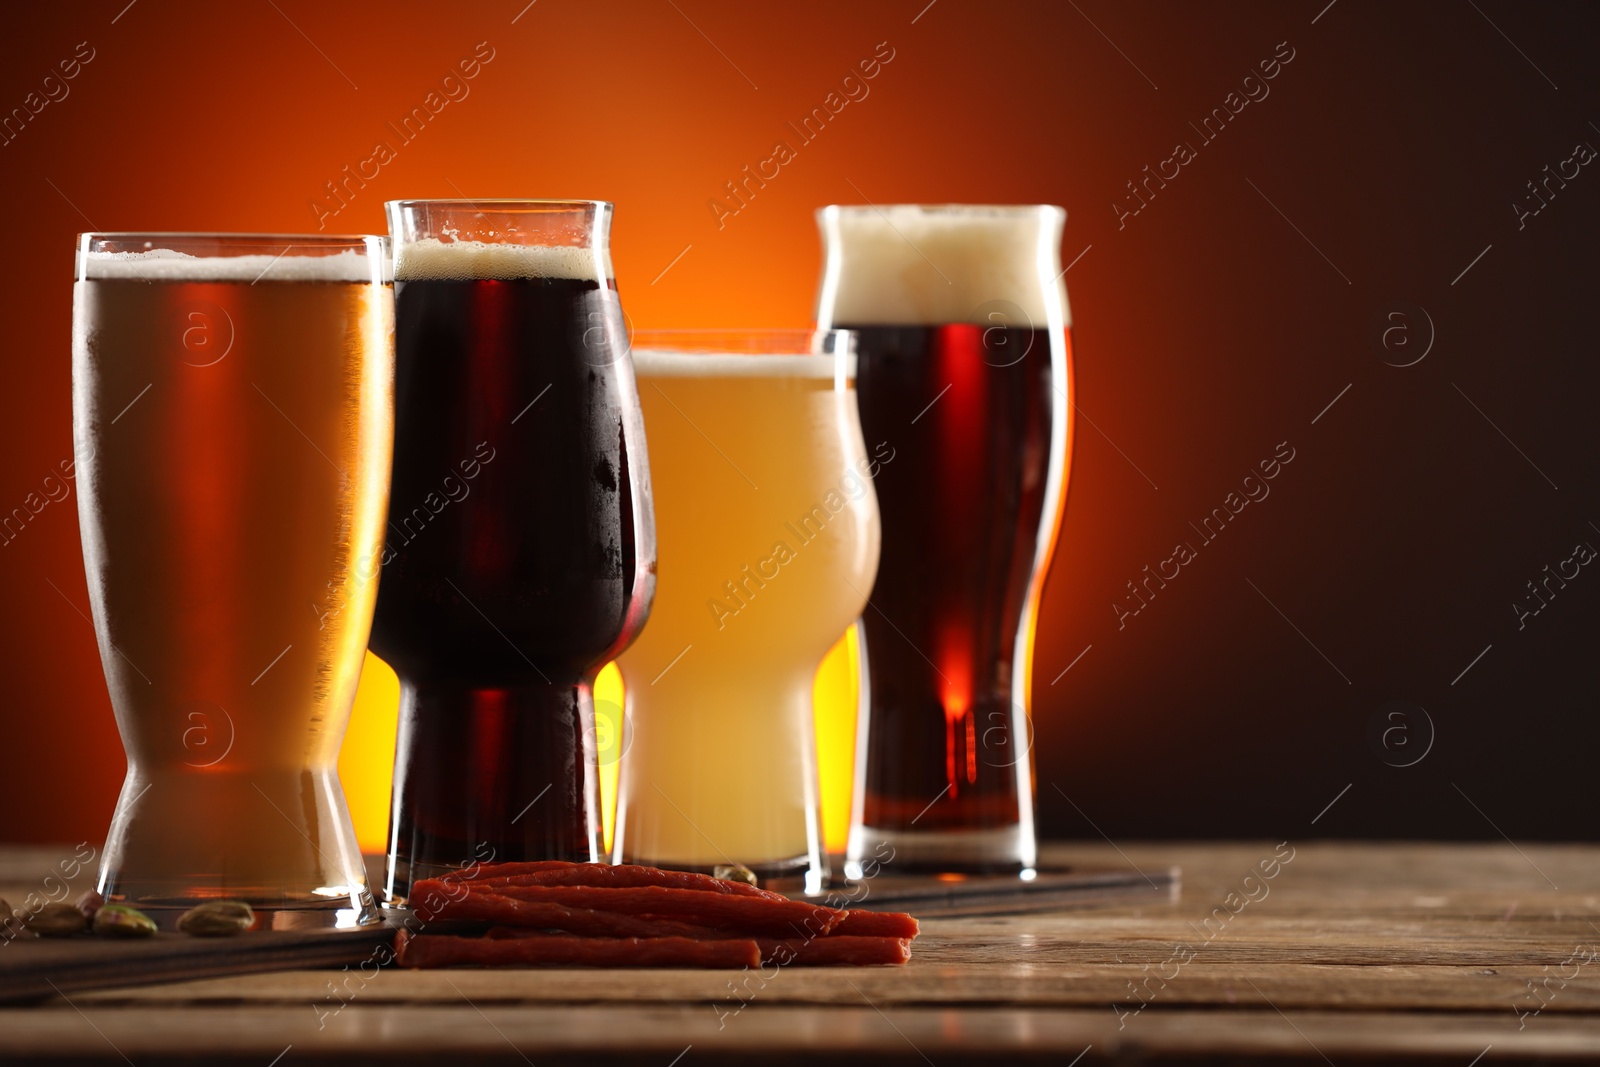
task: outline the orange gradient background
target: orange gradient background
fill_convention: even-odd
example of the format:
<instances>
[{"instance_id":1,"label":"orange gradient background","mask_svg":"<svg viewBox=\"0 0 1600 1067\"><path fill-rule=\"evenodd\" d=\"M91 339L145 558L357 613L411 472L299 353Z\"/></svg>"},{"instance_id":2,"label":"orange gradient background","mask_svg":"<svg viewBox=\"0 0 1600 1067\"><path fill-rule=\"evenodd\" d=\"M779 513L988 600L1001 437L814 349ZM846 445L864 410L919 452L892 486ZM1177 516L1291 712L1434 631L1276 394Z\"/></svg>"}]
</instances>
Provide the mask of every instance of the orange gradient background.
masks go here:
<instances>
[{"instance_id":1,"label":"orange gradient background","mask_svg":"<svg viewBox=\"0 0 1600 1067\"><path fill-rule=\"evenodd\" d=\"M6 250L0 261L0 516L13 513L71 453L70 338L73 234L84 230L315 231L326 187L388 140L396 151L326 224L329 232L383 232L382 202L401 197L605 198L616 203L613 256L625 309L636 328L809 326L821 256L812 210L827 203L982 202L1062 204L1078 388L1071 489L1034 646L1035 753L1043 834L1113 837L1297 833L1347 783L1355 786L1313 829L1327 834L1494 836L1449 786L1454 781L1514 837L1589 834L1586 758L1600 742L1592 711L1600 596L1568 594L1519 637L1505 603L1599 512L1600 456L1593 447L1592 309L1600 197L1580 182L1519 233L1507 204L1542 166L1565 157L1594 114L1592 18L1576 8L1479 5L1562 89L1555 93L1469 4L1378 4L1319 0L1189 5L950 0L757 4L744 0L494 0L472 4L94 1L8 10L0 43L0 118L12 111L86 41L94 58L0 150ZM125 770L89 617L74 495L42 506L0 548L0 841L100 841ZM1297 450L1265 501L1252 505L1136 617L1120 624L1111 606L1281 441ZM368 669L342 767L365 844L381 841L396 686L387 671ZM1365 740L1372 710L1399 697L1428 707L1440 733L1430 758L1405 772L1380 763ZM1367 341L1370 320L1400 298L1426 307L1440 334L1432 356L1405 371L1383 365ZM1213 143L1191 129L1283 42L1295 57ZM790 130L884 42L894 57L810 144ZM483 42L494 56L409 144L390 130ZM796 155L734 215L707 205L782 140ZM1199 153L1132 218L1112 206L1183 138ZM1560 488L1553 492L1456 392L1472 396ZM829 707L849 709L849 666L836 661L820 680ZM1541 733L1510 733L1506 707L1541 708ZM1450 681L1488 643L1495 647L1457 686ZM1490 242L1495 248L1453 287L1450 281Z\"/></svg>"},{"instance_id":2,"label":"orange gradient background","mask_svg":"<svg viewBox=\"0 0 1600 1067\"><path fill-rule=\"evenodd\" d=\"M1047 181L991 183L980 173L959 185L929 175L922 188L893 189L854 165L939 82L937 66L903 57L909 31L949 47L951 32L909 26L910 14L812 10L752 19L744 6L623 5L613 10L547 1L448 11L422 4L335 11L291 4L230 12L195 4L157 11L111 5L90 17L40 18L30 39L8 42L7 70L45 72L85 38L94 50L62 102L50 106L0 155L7 190L42 189L50 227L28 241L68 251L71 231L85 229L382 232L386 198L468 196L597 197L617 203L612 255L628 315L635 327L808 325L820 254L811 211L822 203L860 201L850 182L867 183L875 200L1060 200L1060 185ZM81 724L72 753L34 740L76 785L65 802L13 834L28 838L98 837L120 779L121 760L87 628L70 635L74 660L83 665L69 718ZM363 848L383 848L399 686L387 666L369 654L339 767ZM842 641L819 671L817 685L828 842L841 849L848 815L856 694L853 664ZM87 609L71 501L42 516L17 544L60 556L47 570L74 608ZM894 57L812 145L784 125L808 114L886 40ZM797 144L799 155L737 215L718 217L707 204L714 196L735 207L723 184L769 155L778 139ZM37 349L63 353L39 365L58 401L64 400L68 266L53 255L56 316L38 322ZM473 53L493 55L409 144L393 129ZM37 427L38 441L68 442L69 410L58 402ZM396 152L371 181L347 180L381 140ZM596 697L620 700L620 680L608 669ZM615 766L602 775L609 828ZM46 584L48 614L72 609ZM31 86L19 76L12 94L20 100Z\"/></svg>"}]
</instances>

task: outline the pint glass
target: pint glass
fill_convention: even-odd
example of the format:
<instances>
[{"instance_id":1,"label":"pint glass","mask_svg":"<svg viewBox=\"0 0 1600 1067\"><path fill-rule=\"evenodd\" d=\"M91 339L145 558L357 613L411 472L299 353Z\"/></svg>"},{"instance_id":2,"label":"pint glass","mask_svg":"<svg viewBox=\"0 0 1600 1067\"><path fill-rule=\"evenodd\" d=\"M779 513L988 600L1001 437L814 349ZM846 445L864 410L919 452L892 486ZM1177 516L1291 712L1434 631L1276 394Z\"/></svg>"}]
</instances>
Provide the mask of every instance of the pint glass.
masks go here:
<instances>
[{"instance_id":1,"label":"pint glass","mask_svg":"<svg viewBox=\"0 0 1600 1067\"><path fill-rule=\"evenodd\" d=\"M385 901L403 904L412 882L472 861L597 860L601 849L592 682L599 668L630 642L646 618L654 585L655 537L638 399L608 249L611 204L591 201L400 201L387 204L396 258L396 442L383 571L370 647L394 667L402 684Z\"/></svg>"},{"instance_id":2,"label":"pint glass","mask_svg":"<svg viewBox=\"0 0 1600 1067\"><path fill-rule=\"evenodd\" d=\"M857 418L852 340L844 331L681 331L635 335L633 351L652 456L663 567L650 626L619 662L626 686L627 755L623 756L614 849L619 861L701 870L737 862L764 876L799 875L814 892L824 876L813 726L812 687L820 661L864 606L878 562L879 526L872 480L895 457L866 448Z\"/></svg>"},{"instance_id":3,"label":"pint glass","mask_svg":"<svg viewBox=\"0 0 1600 1067\"><path fill-rule=\"evenodd\" d=\"M897 457L876 479L883 524L883 559L870 603L862 617L865 708L859 726L855 804L846 870L891 853L897 869L1004 871L1033 869L1036 855L1030 721L1031 658L1038 601L1059 523L1067 477L1071 422L1069 315L1058 256L1064 213L1059 207L904 206L827 208L818 213L826 257L818 304L819 325L852 329L858 336L857 392L865 438L889 443Z\"/></svg>"},{"instance_id":4,"label":"pint glass","mask_svg":"<svg viewBox=\"0 0 1600 1067\"><path fill-rule=\"evenodd\" d=\"M79 240L74 298L73 403L83 544L96 633L129 768L103 854L98 888L108 901L131 902L168 926L181 910L208 898L240 898L254 905L272 928L351 925L374 917L360 855L335 767L359 675L375 592L391 448L392 300L382 237L84 234Z\"/></svg>"}]
</instances>

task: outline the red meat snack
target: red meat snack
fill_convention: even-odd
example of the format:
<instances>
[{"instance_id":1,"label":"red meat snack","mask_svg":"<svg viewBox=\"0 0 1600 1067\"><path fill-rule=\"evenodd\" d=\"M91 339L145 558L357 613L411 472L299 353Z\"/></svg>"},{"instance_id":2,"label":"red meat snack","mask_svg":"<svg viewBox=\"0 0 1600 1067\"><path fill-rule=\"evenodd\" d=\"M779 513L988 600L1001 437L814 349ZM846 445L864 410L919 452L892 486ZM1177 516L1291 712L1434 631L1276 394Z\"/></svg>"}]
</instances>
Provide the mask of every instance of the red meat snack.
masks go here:
<instances>
[{"instance_id":1,"label":"red meat snack","mask_svg":"<svg viewBox=\"0 0 1600 1067\"><path fill-rule=\"evenodd\" d=\"M467 966L542 966L723 968L760 967L760 951L753 940L725 940L703 941L681 938L599 938L558 935L494 939L400 932L396 937L397 963L409 968L433 968Z\"/></svg>"}]
</instances>

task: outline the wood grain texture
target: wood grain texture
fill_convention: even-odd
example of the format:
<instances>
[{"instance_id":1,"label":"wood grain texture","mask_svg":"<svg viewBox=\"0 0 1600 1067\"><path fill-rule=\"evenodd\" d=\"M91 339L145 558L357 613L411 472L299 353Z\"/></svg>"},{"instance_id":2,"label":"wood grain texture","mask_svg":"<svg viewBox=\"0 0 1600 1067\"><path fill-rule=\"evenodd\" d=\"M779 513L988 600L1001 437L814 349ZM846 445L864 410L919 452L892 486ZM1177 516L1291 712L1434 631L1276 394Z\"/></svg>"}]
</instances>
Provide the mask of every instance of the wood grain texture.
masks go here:
<instances>
[{"instance_id":1,"label":"wood grain texture","mask_svg":"<svg viewBox=\"0 0 1600 1067\"><path fill-rule=\"evenodd\" d=\"M297 971L77 994L36 1008L0 1010L0 1060L30 1055L145 1064L165 1056L264 1064L292 1044L294 1063L333 1062L361 1052L400 1064L466 1056L505 1063L640 1062L663 1067L692 1044L685 1064L760 1055L768 1065L844 1053L889 1063L1050 1062L1112 1058L1262 1058L1320 1063L1342 1057L1429 1058L1464 1066L1492 1046L1483 1064L1600 1056L1600 846L1303 843L1265 879L1276 842L1213 845L1050 846L1049 861L1156 871L1175 864L1184 870L1180 899L1090 911L926 920L908 967L750 973L548 970L419 972ZM0 852L0 894L20 872Z\"/></svg>"},{"instance_id":2,"label":"wood grain texture","mask_svg":"<svg viewBox=\"0 0 1600 1067\"><path fill-rule=\"evenodd\" d=\"M314 967L371 966L393 958L389 948L393 930L369 928L359 930L299 932L265 931L234 938L197 938L163 931L147 939L119 940L88 936L47 940L23 934L0 955L0 1003L24 1003L57 994L70 994L85 990L194 979L222 975Z\"/></svg>"}]
</instances>

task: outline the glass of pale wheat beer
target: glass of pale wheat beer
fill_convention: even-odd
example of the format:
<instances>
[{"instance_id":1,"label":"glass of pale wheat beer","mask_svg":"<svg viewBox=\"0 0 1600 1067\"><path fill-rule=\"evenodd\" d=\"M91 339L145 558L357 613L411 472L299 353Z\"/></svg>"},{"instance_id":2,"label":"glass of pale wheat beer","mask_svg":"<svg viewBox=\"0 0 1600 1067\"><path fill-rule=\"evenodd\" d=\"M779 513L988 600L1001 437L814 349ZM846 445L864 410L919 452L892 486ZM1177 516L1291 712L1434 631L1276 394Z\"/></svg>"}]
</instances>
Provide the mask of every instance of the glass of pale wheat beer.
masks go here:
<instances>
[{"instance_id":1,"label":"glass of pale wheat beer","mask_svg":"<svg viewBox=\"0 0 1600 1067\"><path fill-rule=\"evenodd\" d=\"M852 329L858 336L857 394L865 437L887 442L898 457L876 479L883 527L883 561L862 622L865 706L858 734L856 795L845 873L855 873L863 858L892 854L897 870L1031 872L1036 860L1030 710L1033 640L1039 597L1058 530L1066 486L1071 434L1070 317L1058 254L1065 212L1055 206L882 206L830 206L817 213L826 255L818 303L819 326Z\"/></svg>"},{"instance_id":2,"label":"glass of pale wheat beer","mask_svg":"<svg viewBox=\"0 0 1600 1067\"><path fill-rule=\"evenodd\" d=\"M611 204L597 201L395 201L386 205L395 252L396 306L395 450L387 536L371 649L395 668L402 685L385 902L402 905L413 882L474 861L599 860L601 848L593 681L600 667L629 644L646 619L656 576L653 512L638 397L609 252Z\"/></svg>"},{"instance_id":3,"label":"glass of pale wheat beer","mask_svg":"<svg viewBox=\"0 0 1600 1067\"><path fill-rule=\"evenodd\" d=\"M73 320L73 402L83 546L96 633L129 769L105 846L98 888L108 901L133 903L166 925L195 903L216 897L246 900L276 928L355 925L376 917L335 764L362 665L376 586L391 450L392 301L383 237L85 234L78 241Z\"/></svg>"},{"instance_id":4,"label":"glass of pale wheat beer","mask_svg":"<svg viewBox=\"0 0 1600 1067\"><path fill-rule=\"evenodd\" d=\"M701 871L736 862L766 877L796 875L815 892L826 873L821 843L812 695L818 664L864 606L878 565L879 529L872 479L893 460L892 452L867 450L857 416L852 339L846 331L706 331L636 332L632 348L650 445L662 568L650 625L619 662L626 688L627 752L622 761L614 850L617 860Z\"/></svg>"}]
</instances>

